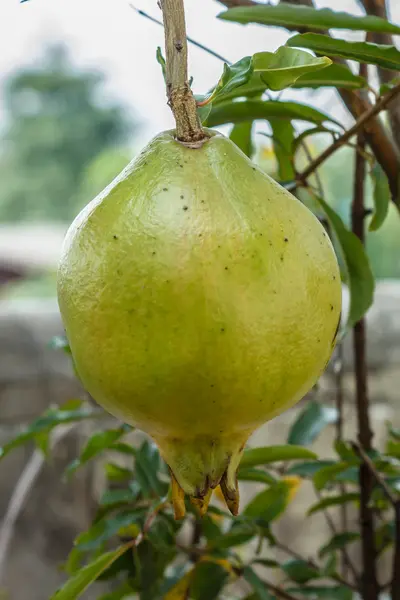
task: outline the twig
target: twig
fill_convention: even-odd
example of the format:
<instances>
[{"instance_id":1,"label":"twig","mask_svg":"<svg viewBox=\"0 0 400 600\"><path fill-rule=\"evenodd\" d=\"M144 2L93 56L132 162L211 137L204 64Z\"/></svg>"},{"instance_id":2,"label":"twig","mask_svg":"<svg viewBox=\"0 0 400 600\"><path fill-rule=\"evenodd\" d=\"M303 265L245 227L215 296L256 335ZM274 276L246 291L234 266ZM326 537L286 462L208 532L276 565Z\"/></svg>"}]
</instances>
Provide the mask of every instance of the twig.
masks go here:
<instances>
[{"instance_id":1,"label":"twig","mask_svg":"<svg viewBox=\"0 0 400 600\"><path fill-rule=\"evenodd\" d=\"M376 104L362 114L355 124L342 135L332 144L327 148L317 157L310 164L303 172L297 175L297 184L304 184L309 176L328 158L337 150L344 145L347 141L361 130L369 120L374 117L387 107L387 106L400 92L400 84L398 84L386 94L380 97Z\"/></svg>"},{"instance_id":2,"label":"twig","mask_svg":"<svg viewBox=\"0 0 400 600\"><path fill-rule=\"evenodd\" d=\"M290 556L299 560L305 561L310 567L320 572L321 567L313 560L309 558L305 559L301 554L293 550L284 544L280 542L276 541L275 546ZM348 587L354 591L358 591L358 587L353 583L349 581L337 573L334 574L329 577L334 580L343 585Z\"/></svg>"},{"instance_id":3,"label":"twig","mask_svg":"<svg viewBox=\"0 0 400 600\"><path fill-rule=\"evenodd\" d=\"M360 516L361 538L363 565L362 582L362 594L363 600L378 600L379 588L377 580L376 557L377 557L374 532L374 516L370 506L370 502L373 485L373 479L367 466L362 462L359 473L360 485ZM369 414L369 402L367 384L366 341L365 320L361 319L355 326L353 338L354 344L355 375L356 385L356 407L358 427L358 438L360 446L368 452L372 447L372 433ZM361 153L356 152L355 160L354 187L352 209L352 231L364 244L364 218L365 214L364 197L365 167L365 160ZM358 144L363 151L365 144L365 140L362 132L358 132Z\"/></svg>"},{"instance_id":4,"label":"twig","mask_svg":"<svg viewBox=\"0 0 400 600\"><path fill-rule=\"evenodd\" d=\"M343 376L343 346L341 342L339 342L336 349L336 354L334 362L334 372L336 392L335 396L335 400L338 416L336 423L336 442L343 442L344 405ZM348 530L348 516L347 503L345 503L340 506L341 531L344 532ZM341 570L344 577L347 577L347 566L344 560L342 560ZM340 483L340 491L342 495L346 494L346 483Z\"/></svg>"},{"instance_id":5,"label":"twig","mask_svg":"<svg viewBox=\"0 0 400 600\"><path fill-rule=\"evenodd\" d=\"M230 61L215 51L206 46L199 42L188 36L187 37L187 41L196 47L204 51L221 61L230 65L232 61ZM136 7L130 3L129 7L140 15L146 18L152 22L157 24L163 26L162 22L144 11Z\"/></svg>"},{"instance_id":6,"label":"twig","mask_svg":"<svg viewBox=\"0 0 400 600\"><path fill-rule=\"evenodd\" d=\"M399 497L395 495L389 487L384 479L380 473L379 473L371 459L364 450L359 444L353 442L351 445L356 453L357 453L368 468L370 472L375 479L379 486L381 487L390 503L394 506L399 502Z\"/></svg>"}]
</instances>

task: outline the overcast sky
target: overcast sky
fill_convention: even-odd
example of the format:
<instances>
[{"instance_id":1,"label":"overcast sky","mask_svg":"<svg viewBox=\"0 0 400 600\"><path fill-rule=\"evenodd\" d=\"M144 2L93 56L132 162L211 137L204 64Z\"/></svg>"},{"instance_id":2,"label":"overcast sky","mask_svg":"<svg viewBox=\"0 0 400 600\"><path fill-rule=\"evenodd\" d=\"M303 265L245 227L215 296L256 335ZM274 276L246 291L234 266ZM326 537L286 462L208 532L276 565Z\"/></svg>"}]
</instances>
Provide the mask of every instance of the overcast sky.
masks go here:
<instances>
[{"instance_id":1,"label":"overcast sky","mask_svg":"<svg viewBox=\"0 0 400 600\"><path fill-rule=\"evenodd\" d=\"M75 61L78 65L100 67L106 72L109 78L109 94L122 99L130 109L135 110L144 122L140 137L143 143L160 130L173 126L172 117L166 104L162 75L155 58L156 47L163 44L163 33L162 28L137 14L129 6L128 0L31 0L20 5L19 0L0 0L0 84L11 70L30 62L35 61L49 42L63 41L70 47ZM285 42L289 34L280 29L267 29L254 25L246 27L220 21L214 17L222 10L222 6L214 0L185 0L188 34L212 48L233 61L258 51L272 51ZM194 76L194 90L199 93L204 93L215 83L221 72L222 63L200 50L190 46L190 74ZM334 0L335 10L346 10L355 14L362 14L356 0ZM156 0L131 0L134 5L160 18ZM400 22L400 0L391 0L392 20ZM318 7L332 7L332 0L317 0ZM323 96L319 102L329 101L329 96Z\"/></svg>"}]
</instances>

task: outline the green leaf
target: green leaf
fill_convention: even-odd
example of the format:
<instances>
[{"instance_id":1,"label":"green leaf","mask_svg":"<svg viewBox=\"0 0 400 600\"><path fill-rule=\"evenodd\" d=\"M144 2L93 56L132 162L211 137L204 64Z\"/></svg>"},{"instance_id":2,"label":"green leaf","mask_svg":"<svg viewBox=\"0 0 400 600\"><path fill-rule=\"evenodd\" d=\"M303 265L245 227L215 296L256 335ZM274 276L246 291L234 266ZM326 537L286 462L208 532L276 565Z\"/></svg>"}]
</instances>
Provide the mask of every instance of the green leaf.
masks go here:
<instances>
[{"instance_id":1,"label":"green leaf","mask_svg":"<svg viewBox=\"0 0 400 600\"><path fill-rule=\"evenodd\" d=\"M240 123L244 121L263 119L268 120L275 117L287 119L292 119L311 122L320 124L326 121L335 122L327 115L322 112L304 104L293 102L284 102L272 100L265 101L259 100L247 100L238 102L225 102L220 104L214 105L206 122L207 127L218 126L227 123Z\"/></svg>"},{"instance_id":2,"label":"green leaf","mask_svg":"<svg viewBox=\"0 0 400 600\"><path fill-rule=\"evenodd\" d=\"M198 562L194 571L190 588L190 597L194 600L212 600L216 599L227 581L229 574L221 565L213 562Z\"/></svg>"},{"instance_id":3,"label":"green leaf","mask_svg":"<svg viewBox=\"0 0 400 600\"><path fill-rule=\"evenodd\" d=\"M294 134L294 128L290 120L276 119L270 119L270 124L272 129L274 152L278 165L278 176L280 181L290 181L294 180L296 175L294 167L294 154L293 150Z\"/></svg>"},{"instance_id":4,"label":"green leaf","mask_svg":"<svg viewBox=\"0 0 400 600\"><path fill-rule=\"evenodd\" d=\"M245 481L252 481L262 483L271 484L276 483L277 479L265 471L260 469L252 468L244 468L240 467L238 471L237 476L238 480Z\"/></svg>"},{"instance_id":5,"label":"green leaf","mask_svg":"<svg viewBox=\"0 0 400 600\"><path fill-rule=\"evenodd\" d=\"M358 16L343 12L335 12L330 9L316 9L311 7L280 4L276 6L262 6L236 7L219 14L218 18L243 24L254 23L292 28L304 27L323 30L332 28L339 29L354 30L400 34L400 27L381 18L373 16Z\"/></svg>"},{"instance_id":6,"label":"green leaf","mask_svg":"<svg viewBox=\"0 0 400 600\"><path fill-rule=\"evenodd\" d=\"M299 79L302 75L325 68L333 62L328 57L318 58L307 52L296 50L283 46L275 52L263 52L257 53L253 56L254 72L259 73L269 89L276 91L289 87Z\"/></svg>"},{"instance_id":7,"label":"green leaf","mask_svg":"<svg viewBox=\"0 0 400 600\"><path fill-rule=\"evenodd\" d=\"M322 199L318 198L317 200L326 216L339 242L346 265L348 275L350 292L350 306L347 324L347 329L351 328L361 319L373 302L374 288L375 284L369 261L361 241L350 231L345 226L339 215Z\"/></svg>"},{"instance_id":8,"label":"green leaf","mask_svg":"<svg viewBox=\"0 0 400 600\"><path fill-rule=\"evenodd\" d=\"M253 121L248 121L234 125L229 136L232 142L234 142L247 157L251 158L254 151L254 147L252 141L252 137Z\"/></svg>"},{"instance_id":9,"label":"green leaf","mask_svg":"<svg viewBox=\"0 0 400 600\"><path fill-rule=\"evenodd\" d=\"M344 533L337 534L332 537L328 544L324 545L319 551L319 555L321 558L337 550L341 549L360 538L360 532L346 532Z\"/></svg>"},{"instance_id":10,"label":"green leaf","mask_svg":"<svg viewBox=\"0 0 400 600\"><path fill-rule=\"evenodd\" d=\"M291 594L300 594L307 597L310 596L316 599L320 599L325 598L329 600L352 600L353 596L353 591L349 588L342 585L336 586L303 586L300 588L291 588L286 591Z\"/></svg>"},{"instance_id":11,"label":"green leaf","mask_svg":"<svg viewBox=\"0 0 400 600\"><path fill-rule=\"evenodd\" d=\"M285 509L287 505L289 497L289 486L284 481L280 481L271 486L267 489L256 495L249 503L242 514L247 517L251 517L255 519L261 519L269 523L278 518Z\"/></svg>"},{"instance_id":12,"label":"green leaf","mask_svg":"<svg viewBox=\"0 0 400 600\"><path fill-rule=\"evenodd\" d=\"M375 210L371 221L369 225L369 231L377 231L383 224L387 216L390 204L391 194L387 177L379 163L376 163L370 174L372 179L374 188L373 195Z\"/></svg>"},{"instance_id":13,"label":"green leaf","mask_svg":"<svg viewBox=\"0 0 400 600\"><path fill-rule=\"evenodd\" d=\"M266 82L263 82L259 73L253 73L251 77L247 83L239 87L234 89L220 97L215 98L214 104L218 104L225 103L233 99L245 97L250 98L256 98L260 97L267 88Z\"/></svg>"},{"instance_id":14,"label":"green leaf","mask_svg":"<svg viewBox=\"0 0 400 600\"><path fill-rule=\"evenodd\" d=\"M291 559L281 564L281 568L288 577L297 583L305 583L313 579L319 578L323 575L314 567L305 561L300 559Z\"/></svg>"},{"instance_id":15,"label":"green leaf","mask_svg":"<svg viewBox=\"0 0 400 600\"><path fill-rule=\"evenodd\" d=\"M216 101L224 101L225 96L230 94L234 91L248 83L252 77L253 71L253 57L246 57L231 65L224 63L223 73L217 84L207 96L195 96L197 102L201 102L205 103L203 107L198 107L199 116L202 122L205 121L211 109L212 103Z\"/></svg>"},{"instance_id":16,"label":"green leaf","mask_svg":"<svg viewBox=\"0 0 400 600\"><path fill-rule=\"evenodd\" d=\"M109 490L105 491L100 500L100 506L106 507L120 504L131 503L136 499L138 494L137 490L127 487L129 488L117 489Z\"/></svg>"},{"instance_id":17,"label":"green leaf","mask_svg":"<svg viewBox=\"0 0 400 600\"><path fill-rule=\"evenodd\" d=\"M257 527L252 523L248 522L240 523L236 524L234 523L230 530L212 541L209 548L216 549L224 549L241 545L246 543L252 539L257 533Z\"/></svg>"},{"instance_id":18,"label":"green leaf","mask_svg":"<svg viewBox=\"0 0 400 600\"><path fill-rule=\"evenodd\" d=\"M164 57L162 53L161 47L157 47L156 54L156 59L158 63L159 63L161 67L164 80L165 84L166 82L166 62Z\"/></svg>"},{"instance_id":19,"label":"green leaf","mask_svg":"<svg viewBox=\"0 0 400 600\"><path fill-rule=\"evenodd\" d=\"M92 583L123 554L128 550L130 544L126 544L113 551L104 554L84 567L71 578L52 596L50 600L77 600L89 586Z\"/></svg>"},{"instance_id":20,"label":"green leaf","mask_svg":"<svg viewBox=\"0 0 400 600\"><path fill-rule=\"evenodd\" d=\"M378 553L381 553L392 545L395 539L395 524L393 520L392 522L388 523L384 523L380 526L376 528L375 534L376 548Z\"/></svg>"},{"instance_id":21,"label":"green leaf","mask_svg":"<svg viewBox=\"0 0 400 600\"><path fill-rule=\"evenodd\" d=\"M307 516L330 507L345 504L349 502L358 502L360 497L358 493L345 493L337 496L333 496L326 498L311 506L307 512Z\"/></svg>"},{"instance_id":22,"label":"green leaf","mask_svg":"<svg viewBox=\"0 0 400 600\"><path fill-rule=\"evenodd\" d=\"M76 408L77 403L82 404L82 401L74 400L73 403L74 408L69 409L71 400L68 402L66 407L59 407L55 409L49 409L41 416L32 422L28 428L5 445L0 450L0 459L3 458L13 449L35 439L38 434L48 434L57 426L92 418L99 416L99 412L88 407Z\"/></svg>"},{"instance_id":23,"label":"green leaf","mask_svg":"<svg viewBox=\"0 0 400 600\"><path fill-rule=\"evenodd\" d=\"M122 600L126 598L132 597L134 591L129 582L123 582L118 588L111 592L101 596L98 600Z\"/></svg>"},{"instance_id":24,"label":"green leaf","mask_svg":"<svg viewBox=\"0 0 400 600\"><path fill-rule=\"evenodd\" d=\"M336 462L332 460L320 460L316 461L312 461L308 462L300 463L289 468L286 472L287 475L298 475L304 477L312 477L316 473L325 467L330 466L336 464Z\"/></svg>"},{"instance_id":25,"label":"green leaf","mask_svg":"<svg viewBox=\"0 0 400 600\"><path fill-rule=\"evenodd\" d=\"M255 571L248 565L243 568L243 576L246 581L250 584L253 589L257 594L259 600L275 600L275 596L272 595L269 591L266 584L262 581Z\"/></svg>"},{"instance_id":26,"label":"green leaf","mask_svg":"<svg viewBox=\"0 0 400 600\"><path fill-rule=\"evenodd\" d=\"M292 445L297 444L301 446L306 446L312 444L326 426L330 425L336 422L337 418L337 412L336 408L326 406L314 401L308 402L304 409L299 415L289 431L288 438L288 444Z\"/></svg>"},{"instance_id":27,"label":"green leaf","mask_svg":"<svg viewBox=\"0 0 400 600\"><path fill-rule=\"evenodd\" d=\"M341 440L336 440L334 444L334 448L339 457L344 461L353 461L357 456L349 443Z\"/></svg>"},{"instance_id":28,"label":"green leaf","mask_svg":"<svg viewBox=\"0 0 400 600\"><path fill-rule=\"evenodd\" d=\"M76 539L74 543L75 547L82 551L87 551L97 549L104 542L117 535L118 531L129 526L138 524L145 513L144 508L131 511L125 511L116 515L112 518L107 517L91 526L87 531L80 534Z\"/></svg>"},{"instance_id":29,"label":"green leaf","mask_svg":"<svg viewBox=\"0 0 400 600\"><path fill-rule=\"evenodd\" d=\"M252 560L252 564L258 564L265 567L266 568L280 568L280 564L275 560L269 559L257 559L259 558Z\"/></svg>"},{"instance_id":30,"label":"green leaf","mask_svg":"<svg viewBox=\"0 0 400 600\"><path fill-rule=\"evenodd\" d=\"M156 495L160 497L164 496L166 494L168 486L165 482L161 482L158 477L158 471L160 470L161 460L157 447L152 443L150 443L146 440L136 454L135 471L136 479L141 489L141 492L147 497Z\"/></svg>"},{"instance_id":31,"label":"green leaf","mask_svg":"<svg viewBox=\"0 0 400 600\"><path fill-rule=\"evenodd\" d=\"M104 468L107 477L110 481L117 482L123 482L130 479L134 476L134 472L131 470L120 466L114 463L107 463Z\"/></svg>"},{"instance_id":32,"label":"green leaf","mask_svg":"<svg viewBox=\"0 0 400 600\"><path fill-rule=\"evenodd\" d=\"M323 468L316 472L313 478L313 483L317 490L322 490L327 484L331 484L335 480L336 476L349 468L349 462L339 462L332 465Z\"/></svg>"},{"instance_id":33,"label":"green leaf","mask_svg":"<svg viewBox=\"0 0 400 600\"><path fill-rule=\"evenodd\" d=\"M359 89L364 88L368 85L366 79L358 75L353 74L349 68L343 65L337 64L332 64L329 66L316 72L311 72L300 77L292 86L296 88L309 88L332 87L350 89Z\"/></svg>"},{"instance_id":34,"label":"green leaf","mask_svg":"<svg viewBox=\"0 0 400 600\"><path fill-rule=\"evenodd\" d=\"M319 34L307 33L294 36L287 41L288 47L300 47L310 49L320 54L325 54L353 60L363 63L373 64L391 70L400 70L400 51L394 46L384 45L380 45L368 42L347 41L333 38Z\"/></svg>"},{"instance_id":35,"label":"green leaf","mask_svg":"<svg viewBox=\"0 0 400 600\"><path fill-rule=\"evenodd\" d=\"M389 439L387 442L386 449L386 454L393 457L400 459L400 442Z\"/></svg>"},{"instance_id":36,"label":"green leaf","mask_svg":"<svg viewBox=\"0 0 400 600\"><path fill-rule=\"evenodd\" d=\"M279 461L306 459L316 459L317 455L313 452L301 446L287 445L279 445L275 446L256 448L251 448L245 449L240 465L240 468L257 466Z\"/></svg>"},{"instance_id":37,"label":"green leaf","mask_svg":"<svg viewBox=\"0 0 400 600\"><path fill-rule=\"evenodd\" d=\"M89 438L79 458L74 460L67 468L66 473L71 476L76 470L85 464L94 457L102 453L104 450L109 449L119 439L126 433L131 430L131 427L127 425L123 425L119 427L120 428L107 430L95 433Z\"/></svg>"},{"instance_id":38,"label":"green leaf","mask_svg":"<svg viewBox=\"0 0 400 600\"><path fill-rule=\"evenodd\" d=\"M223 73L212 93L213 98L220 97L231 92L235 89L249 82L250 79L253 72L253 57L248 56L231 65L224 63Z\"/></svg>"}]
</instances>

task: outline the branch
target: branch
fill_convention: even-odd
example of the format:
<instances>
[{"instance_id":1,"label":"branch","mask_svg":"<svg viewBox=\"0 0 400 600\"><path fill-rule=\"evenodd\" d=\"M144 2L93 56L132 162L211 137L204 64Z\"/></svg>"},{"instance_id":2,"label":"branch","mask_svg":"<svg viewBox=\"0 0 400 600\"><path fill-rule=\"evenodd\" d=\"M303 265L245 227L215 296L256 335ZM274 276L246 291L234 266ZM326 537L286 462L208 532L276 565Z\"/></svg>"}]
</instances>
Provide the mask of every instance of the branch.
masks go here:
<instances>
[{"instance_id":1,"label":"branch","mask_svg":"<svg viewBox=\"0 0 400 600\"><path fill-rule=\"evenodd\" d=\"M186 29L183 0L161 0L165 33L166 67L166 82L168 102L173 112L176 123L176 139L195 147L199 147L208 137L201 126L197 112L196 102L188 82L187 47Z\"/></svg>"},{"instance_id":2,"label":"branch","mask_svg":"<svg viewBox=\"0 0 400 600\"><path fill-rule=\"evenodd\" d=\"M304 184L310 175L328 158L337 150L343 146L347 141L361 130L366 128L365 126L379 113L386 108L389 103L400 93L400 83L386 94L380 97L378 101L360 116L356 123L315 159L311 163L304 171L297 176L297 181ZM396 198L398 204L400 199Z\"/></svg>"},{"instance_id":3,"label":"branch","mask_svg":"<svg viewBox=\"0 0 400 600\"><path fill-rule=\"evenodd\" d=\"M377 580L376 563L377 556L375 542L374 519L370 504L373 482L370 472L365 465L361 464L359 472L360 498L360 519L362 560L363 568L361 584L363 600L378 600L379 594L379 589ZM356 408L358 427L358 438L361 446L368 451L372 448L372 433L369 414L369 400L367 386L366 342L365 320L361 319L355 326L353 335L354 349L356 395ZM364 219L365 215L364 196L365 168L365 159L361 152L356 152L355 161L354 187L352 209L352 231L364 244ZM359 131L357 142L363 151L365 144L364 135Z\"/></svg>"},{"instance_id":4,"label":"branch","mask_svg":"<svg viewBox=\"0 0 400 600\"><path fill-rule=\"evenodd\" d=\"M377 16L384 19L388 18L385 0L361 0L361 3L365 10L366 14ZM393 137L398 149L400 150L400 104L393 104L389 110L389 119ZM394 45L393 37L390 33L371 32L368 37L374 43L389 45ZM380 83L386 83L392 80L397 75L392 71L390 71L378 66L377 71Z\"/></svg>"},{"instance_id":5,"label":"branch","mask_svg":"<svg viewBox=\"0 0 400 600\"><path fill-rule=\"evenodd\" d=\"M392 195L394 202L398 201L399 191L399 184L398 175L400 167L400 163L395 146L386 131L382 123L377 118L371 118L367 128L365 130L366 141L372 149L378 162L384 171L388 179ZM360 118L364 113L370 110L372 106L367 97L364 97L359 93L345 89L337 89L345 105L349 111L356 120ZM250 2L247 0L218 0L224 5L230 8L234 6L254 6L261 4L258 2ZM299 5L314 6L313 0L286 0L286 2ZM286 27L290 31L299 31L299 28L294 28ZM312 31L312 28L302 28L302 32ZM334 59L335 62L341 63L346 62L339 59ZM324 34L329 35L328 31L320 32Z\"/></svg>"},{"instance_id":6,"label":"branch","mask_svg":"<svg viewBox=\"0 0 400 600\"><path fill-rule=\"evenodd\" d=\"M302 555L288 547L280 542L276 541L274 545L277 548L281 550L290 556L299 560L305 561L310 567L318 571L322 568L315 562L311 559L305 559ZM337 573L330 575L331 579L351 589L356 592L360 590L356 585L342 577Z\"/></svg>"},{"instance_id":7,"label":"branch","mask_svg":"<svg viewBox=\"0 0 400 600\"><path fill-rule=\"evenodd\" d=\"M359 444L353 442L352 444L351 444L354 450L360 457L364 463L368 468L370 472L378 484L382 489L390 503L395 507L398 502L399 502L399 498L393 493L382 476L377 470L373 462L364 450Z\"/></svg>"}]
</instances>

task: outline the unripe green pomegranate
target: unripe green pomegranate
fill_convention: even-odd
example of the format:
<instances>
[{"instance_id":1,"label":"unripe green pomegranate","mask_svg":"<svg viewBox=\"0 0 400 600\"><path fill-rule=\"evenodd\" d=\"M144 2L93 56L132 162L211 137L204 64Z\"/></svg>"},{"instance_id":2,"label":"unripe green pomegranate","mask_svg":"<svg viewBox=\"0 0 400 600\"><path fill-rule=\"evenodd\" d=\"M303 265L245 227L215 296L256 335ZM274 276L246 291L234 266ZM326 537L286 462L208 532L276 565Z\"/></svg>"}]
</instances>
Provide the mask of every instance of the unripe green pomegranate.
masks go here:
<instances>
[{"instance_id":1,"label":"unripe green pomegranate","mask_svg":"<svg viewBox=\"0 0 400 600\"><path fill-rule=\"evenodd\" d=\"M154 439L173 474L175 510L181 515L184 492L205 508L211 489L220 484L230 509L236 514L238 506L236 472L246 440L256 428L296 403L313 386L328 361L334 345L341 308L341 290L339 270L332 246L321 224L307 208L254 165L229 139L210 130L208 140L195 150L175 140L173 132L161 133L76 219L67 233L59 269L58 282L59 304L76 368L82 381L93 398L113 415L147 432Z\"/></svg>"}]
</instances>

